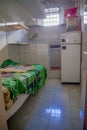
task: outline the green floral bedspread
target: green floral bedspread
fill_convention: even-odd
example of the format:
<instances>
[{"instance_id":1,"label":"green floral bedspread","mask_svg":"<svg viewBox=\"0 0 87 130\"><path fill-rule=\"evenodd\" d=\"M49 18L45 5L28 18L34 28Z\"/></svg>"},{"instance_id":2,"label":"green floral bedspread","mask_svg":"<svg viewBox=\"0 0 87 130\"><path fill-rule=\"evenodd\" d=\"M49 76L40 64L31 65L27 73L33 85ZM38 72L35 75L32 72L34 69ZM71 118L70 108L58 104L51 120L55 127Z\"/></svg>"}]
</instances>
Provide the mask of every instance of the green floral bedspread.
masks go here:
<instances>
[{"instance_id":1,"label":"green floral bedspread","mask_svg":"<svg viewBox=\"0 0 87 130\"><path fill-rule=\"evenodd\" d=\"M47 72L44 66L39 64L33 64L34 66L34 70L29 71L25 73L13 73L11 77L8 78L4 77L6 78L2 78L2 84L4 87L8 87L11 91L12 95L11 99L12 97L12 99L16 97L21 93L26 93L33 94L43 86L45 82L47 76ZM3 67L18 65L16 66L20 65L20 64L13 61L9 59L5 60L0 66L0 68L5 68Z\"/></svg>"}]
</instances>

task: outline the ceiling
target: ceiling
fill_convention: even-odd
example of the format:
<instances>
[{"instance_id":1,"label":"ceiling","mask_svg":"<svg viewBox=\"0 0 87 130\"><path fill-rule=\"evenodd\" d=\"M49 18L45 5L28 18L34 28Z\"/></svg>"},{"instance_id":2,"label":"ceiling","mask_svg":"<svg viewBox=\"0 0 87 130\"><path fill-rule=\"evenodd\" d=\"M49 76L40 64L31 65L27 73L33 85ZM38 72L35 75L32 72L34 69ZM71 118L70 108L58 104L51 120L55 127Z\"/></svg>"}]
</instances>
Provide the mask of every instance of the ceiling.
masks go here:
<instances>
[{"instance_id":1,"label":"ceiling","mask_svg":"<svg viewBox=\"0 0 87 130\"><path fill-rule=\"evenodd\" d=\"M47 7L54 6L55 6L67 8L73 7L77 5L78 0L40 0L40 2L45 6L49 6Z\"/></svg>"},{"instance_id":2,"label":"ceiling","mask_svg":"<svg viewBox=\"0 0 87 130\"><path fill-rule=\"evenodd\" d=\"M24 22L29 22L33 21L33 18L44 18L45 16L42 10L42 8L41 8L36 0L0 0L0 23L1 21L12 22L19 22L23 21Z\"/></svg>"},{"instance_id":3,"label":"ceiling","mask_svg":"<svg viewBox=\"0 0 87 130\"><path fill-rule=\"evenodd\" d=\"M36 19L44 18L45 16L44 8L55 7L55 6L57 7L61 7L68 8L73 7L77 4L77 0L0 0L0 20L2 20L2 19L6 21L7 22L20 22L20 21L29 23L29 22L33 21L33 18Z\"/></svg>"},{"instance_id":4,"label":"ceiling","mask_svg":"<svg viewBox=\"0 0 87 130\"><path fill-rule=\"evenodd\" d=\"M38 0L16 0L18 3L19 4L24 8L35 18L44 18L45 16L37 1Z\"/></svg>"}]
</instances>

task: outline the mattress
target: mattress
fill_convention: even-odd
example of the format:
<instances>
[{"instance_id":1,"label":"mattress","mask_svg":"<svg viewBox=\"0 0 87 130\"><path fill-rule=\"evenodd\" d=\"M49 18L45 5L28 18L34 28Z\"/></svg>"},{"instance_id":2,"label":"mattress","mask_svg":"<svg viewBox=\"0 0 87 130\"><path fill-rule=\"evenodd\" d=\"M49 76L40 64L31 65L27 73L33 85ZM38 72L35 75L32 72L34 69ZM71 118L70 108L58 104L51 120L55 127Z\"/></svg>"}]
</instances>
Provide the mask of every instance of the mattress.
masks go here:
<instances>
[{"instance_id":1,"label":"mattress","mask_svg":"<svg viewBox=\"0 0 87 130\"><path fill-rule=\"evenodd\" d=\"M18 95L23 94L28 94L28 95L36 93L44 84L47 76L47 72L44 66L39 64L27 65L20 64L13 61L9 59L5 60L0 66L0 70L2 75L1 81L2 79L3 91L4 98L5 104L5 108L7 109L12 106L12 105L18 97ZM22 66L22 72L16 71L11 71L9 70L8 72L8 67L9 69L11 68L15 68L20 69L20 66ZM29 69L25 71L24 69L23 71L23 67L25 70L25 67L26 65L28 69L31 66L32 69L29 70Z\"/></svg>"},{"instance_id":2,"label":"mattress","mask_svg":"<svg viewBox=\"0 0 87 130\"><path fill-rule=\"evenodd\" d=\"M8 68L8 66L4 68L1 68L0 71L3 72L9 72L9 73L13 72L17 72L21 73L26 72L30 70L33 70L34 68L34 66L33 65L29 66L30 65L26 66L21 65L17 66L18 65L14 66L9 66Z\"/></svg>"}]
</instances>

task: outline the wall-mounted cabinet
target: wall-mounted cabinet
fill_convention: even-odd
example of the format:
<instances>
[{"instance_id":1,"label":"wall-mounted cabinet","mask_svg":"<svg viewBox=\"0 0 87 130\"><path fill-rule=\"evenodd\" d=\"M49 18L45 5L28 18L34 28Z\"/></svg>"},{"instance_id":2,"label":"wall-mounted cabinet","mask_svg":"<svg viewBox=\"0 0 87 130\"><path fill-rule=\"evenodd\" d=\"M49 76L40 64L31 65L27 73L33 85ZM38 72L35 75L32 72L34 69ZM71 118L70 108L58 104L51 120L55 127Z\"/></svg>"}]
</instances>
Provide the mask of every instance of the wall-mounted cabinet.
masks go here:
<instances>
[{"instance_id":1,"label":"wall-mounted cabinet","mask_svg":"<svg viewBox=\"0 0 87 130\"><path fill-rule=\"evenodd\" d=\"M9 24L5 23L1 23L0 26L0 32L6 33L6 43L9 44L24 44L24 45L29 43L29 36L30 32L29 27L25 26L24 24L18 23L7 23Z\"/></svg>"},{"instance_id":2,"label":"wall-mounted cabinet","mask_svg":"<svg viewBox=\"0 0 87 130\"><path fill-rule=\"evenodd\" d=\"M24 45L29 43L29 35L30 31L28 27L22 24L18 24L20 23L16 24L8 25L6 27L6 34L7 40L7 44L24 44Z\"/></svg>"}]
</instances>

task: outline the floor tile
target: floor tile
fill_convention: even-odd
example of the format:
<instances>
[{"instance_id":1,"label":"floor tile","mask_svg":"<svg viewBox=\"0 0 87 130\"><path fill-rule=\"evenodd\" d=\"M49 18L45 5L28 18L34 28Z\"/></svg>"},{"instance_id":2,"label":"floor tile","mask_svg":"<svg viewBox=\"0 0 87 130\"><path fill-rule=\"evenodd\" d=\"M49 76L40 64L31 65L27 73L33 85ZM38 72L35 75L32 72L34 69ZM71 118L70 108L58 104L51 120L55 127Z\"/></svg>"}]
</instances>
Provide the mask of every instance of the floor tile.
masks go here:
<instances>
[{"instance_id":1,"label":"floor tile","mask_svg":"<svg viewBox=\"0 0 87 130\"><path fill-rule=\"evenodd\" d=\"M57 118L51 117L49 122L48 129L46 130L72 130L72 121L69 119L63 118L59 118L55 117Z\"/></svg>"},{"instance_id":2,"label":"floor tile","mask_svg":"<svg viewBox=\"0 0 87 130\"><path fill-rule=\"evenodd\" d=\"M48 115L49 117L50 113L49 114L46 110L50 109L50 111L52 106L47 104L48 105L38 105L33 109L32 113L36 115L40 115L38 116L43 115Z\"/></svg>"},{"instance_id":3,"label":"floor tile","mask_svg":"<svg viewBox=\"0 0 87 130\"><path fill-rule=\"evenodd\" d=\"M78 98L79 99L75 98L72 99L71 97L70 102L71 106L80 107L80 99Z\"/></svg>"},{"instance_id":4,"label":"floor tile","mask_svg":"<svg viewBox=\"0 0 87 130\"><path fill-rule=\"evenodd\" d=\"M62 97L58 97L56 96L53 103L55 105L62 105L65 106L63 105L68 106L70 105L70 100Z\"/></svg>"},{"instance_id":5,"label":"floor tile","mask_svg":"<svg viewBox=\"0 0 87 130\"><path fill-rule=\"evenodd\" d=\"M45 115L43 116L37 116L33 115L31 119L32 120L30 120L27 122L26 122L24 130L46 130L47 128L49 117Z\"/></svg>"},{"instance_id":6,"label":"floor tile","mask_svg":"<svg viewBox=\"0 0 87 130\"><path fill-rule=\"evenodd\" d=\"M73 130L83 130L81 128L81 124L80 119L73 119L72 123L73 121Z\"/></svg>"},{"instance_id":7,"label":"floor tile","mask_svg":"<svg viewBox=\"0 0 87 130\"><path fill-rule=\"evenodd\" d=\"M65 118L71 118L71 107L67 106L68 107L64 106L58 105L53 105L52 109L51 107L51 112L50 117L54 117ZM48 108L48 110L49 110L49 109Z\"/></svg>"},{"instance_id":8,"label":"floor tile","mask_svg":"<svg viewBox=\"0 0 87 130\"><path fill-rule=\"evenodd\" d=\"M71 112L72 118L80 118L80 107L72 106L71 108Z\"/></svg>"},{"instance_id":9,"label":"floor tile","mask_svg":"<svg viewBox=\"0 0 87 130\"><path fill-rule=\"evenodd\" d=\"M40 89L37 93L33 95L28 98L20 109L8 120L8 124L9 130L80 130L79 117L80 119L80 85L66 84L61 84L59 80L55 79L47 79L46 84L43 88Z\"/></svg>"},{"instance_id":10,"label":"floor tile","mask_svg":"<svg viewBox=\"0 0 87 130\"><path fill-rule=\"evenodd\" d=\"M74 85L76 86L70 88L70 94L71 98L80 98L81 94L81 89L80 85L76 85L78 86Z\"/></svg>"},{"instance_id":11,"label":"floor tile","mask_svg":"<svg viewBox=\"0 0 87 130\"><path fill-rule=\"evenodd\" d=\"M68 101L70 104L70 98L69 94L60 92L60 93L55 94L55 99L54 97L55 102L56 100L60 101L58 100L63 101Z\"/></svg>"}]
</instances>

